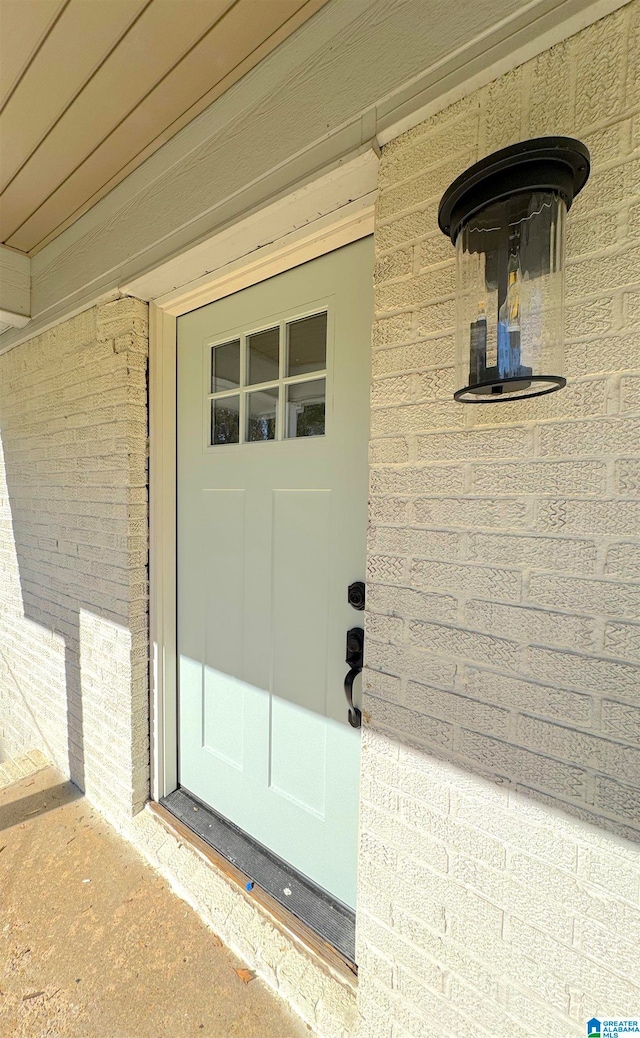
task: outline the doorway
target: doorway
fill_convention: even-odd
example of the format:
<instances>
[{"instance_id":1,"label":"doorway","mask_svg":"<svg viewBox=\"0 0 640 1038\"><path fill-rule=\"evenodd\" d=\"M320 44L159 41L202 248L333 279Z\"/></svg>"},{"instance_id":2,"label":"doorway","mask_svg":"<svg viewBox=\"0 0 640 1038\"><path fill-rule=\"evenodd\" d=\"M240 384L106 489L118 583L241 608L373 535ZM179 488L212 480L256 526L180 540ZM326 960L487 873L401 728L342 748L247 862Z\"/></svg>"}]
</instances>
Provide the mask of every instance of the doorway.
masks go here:
<instances>
[{"instance_id":1,"label":"doorway","mask_svg":"<svg viewBox=\"0 0 640 1038\"><path fill-rule=\"evenodd\" d=\"M357 724L357 701L350 712L345 691L347 631L362 629L362 615L348 602L347 587L365 578L373 241L366 238L180 317L177 330L178 470L178 581L179 793L212 813L212 830L217 818L346 908L355 909L357 867L360 734Z\"/></svg>"}]
</instances>

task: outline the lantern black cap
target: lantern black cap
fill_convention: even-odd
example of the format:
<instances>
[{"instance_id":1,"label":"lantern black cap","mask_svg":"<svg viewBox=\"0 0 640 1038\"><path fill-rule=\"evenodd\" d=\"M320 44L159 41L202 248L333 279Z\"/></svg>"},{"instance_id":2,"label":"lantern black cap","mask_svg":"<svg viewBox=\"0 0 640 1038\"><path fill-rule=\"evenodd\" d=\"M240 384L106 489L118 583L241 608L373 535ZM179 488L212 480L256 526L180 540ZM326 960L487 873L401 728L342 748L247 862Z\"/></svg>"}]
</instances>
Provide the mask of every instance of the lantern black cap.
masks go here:
<instances>
[{"instance_id":1,"label":"lantern black cap","mask_svg":"<svg viewBox=\"0 0 640 1038\"><path fill-rule=\"evenodd\" d=\"M573 200L587 181L590 170L590 152L581 141L565 137L544 137L521 142L491 154L469 168L451 184L442 197L439 208L438 221L440 228L454 243L462 226L477 212L496 202L519 192L549 190L557 192L564 200L568 211Z\"/></svg>"}]
</instances>

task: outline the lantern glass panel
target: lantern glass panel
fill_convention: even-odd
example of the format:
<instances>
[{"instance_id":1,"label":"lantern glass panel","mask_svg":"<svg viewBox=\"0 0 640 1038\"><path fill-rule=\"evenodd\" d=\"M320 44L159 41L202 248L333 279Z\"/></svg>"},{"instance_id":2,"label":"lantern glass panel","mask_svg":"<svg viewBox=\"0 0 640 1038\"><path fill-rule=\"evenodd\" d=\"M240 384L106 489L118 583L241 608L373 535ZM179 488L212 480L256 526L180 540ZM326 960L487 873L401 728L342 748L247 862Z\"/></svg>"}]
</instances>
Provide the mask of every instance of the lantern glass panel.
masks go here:
<instances>
[{"instance_id":1,"label":"lantern glass panel","mask_svg":"<svg viewBox=\"0 0 640 1038\"><path fill-rule=\"evenodd\" d=\"M456 383L458 399L478 403L537 395L558 389L564 382L562 375L564 317L564 244L566 209L565 201L552 191L526 191L492 204L472 216L461 229L456 241L458 301L456 335Z\"/></svg>"}]
</instances>

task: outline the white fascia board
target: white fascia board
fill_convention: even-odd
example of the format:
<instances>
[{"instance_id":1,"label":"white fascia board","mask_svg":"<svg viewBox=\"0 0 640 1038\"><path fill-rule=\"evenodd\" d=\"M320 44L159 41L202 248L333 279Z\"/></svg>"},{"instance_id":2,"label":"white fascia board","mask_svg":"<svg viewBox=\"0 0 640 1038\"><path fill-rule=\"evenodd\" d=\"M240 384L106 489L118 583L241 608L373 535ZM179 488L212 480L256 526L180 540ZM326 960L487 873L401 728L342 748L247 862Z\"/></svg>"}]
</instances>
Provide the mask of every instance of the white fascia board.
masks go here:
<instances>
[{"instance_id":1,"label":"white fascia board","mask_svg":"<svg viewBox=\"0 0 640 1038\"><path fill-rule=\"evenodd\" d=\"M31 310L31 261L27 255L4 245L0 245L0 323L17 328L22 328L29 322Z\"/></svg>"},{"instance_id":2,"label":"white fascia board","mask_svg":"<svg viewBox=\"0 0 640 1038\"><path fill-rule=\"evenodd\" d=\"M139 277L120 286L122 293L154 302L166 312L176 316L239 288L271 276L275 273L327 251L327 246L335 248L372 232L377 180L378 153L370 147L350 161L339 164L321 177L306 184Z\"/></svg>"}]
</instances>

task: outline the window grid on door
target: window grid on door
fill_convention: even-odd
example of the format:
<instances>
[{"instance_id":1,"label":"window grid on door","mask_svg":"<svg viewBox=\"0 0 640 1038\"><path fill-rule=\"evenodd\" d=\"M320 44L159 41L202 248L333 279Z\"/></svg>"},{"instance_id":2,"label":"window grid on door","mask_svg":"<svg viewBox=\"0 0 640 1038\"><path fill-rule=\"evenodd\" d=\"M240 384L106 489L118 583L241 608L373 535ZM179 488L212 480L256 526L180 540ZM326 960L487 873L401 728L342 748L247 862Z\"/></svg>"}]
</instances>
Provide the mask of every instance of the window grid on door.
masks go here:
<instances>
[{"instance_id":1,"label":"window grid on door","mask_svg":"<svg viewBox=\"0 0 640 1038\"><path fill-rule=\"evenodd\" d=\"M324 435L327 367L327 335L328 313L325 309L245 331L230 338L208 346L209 391L207 395L209 422L208 445L214 447L236 443L261 442Z\"/></svg>"}]
</instances>

